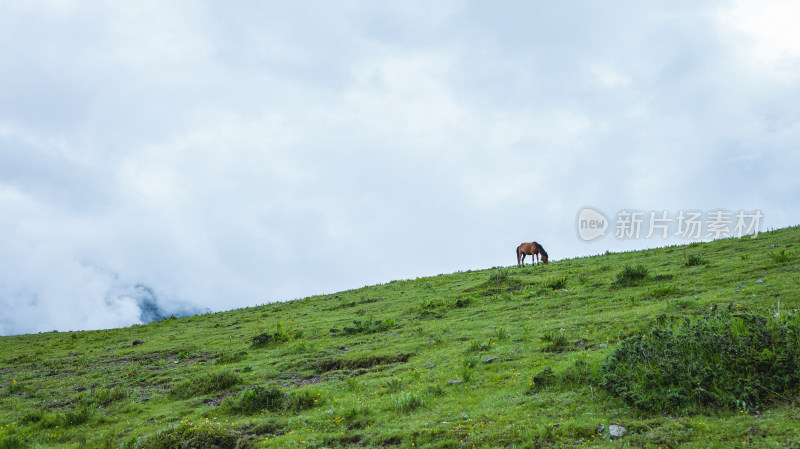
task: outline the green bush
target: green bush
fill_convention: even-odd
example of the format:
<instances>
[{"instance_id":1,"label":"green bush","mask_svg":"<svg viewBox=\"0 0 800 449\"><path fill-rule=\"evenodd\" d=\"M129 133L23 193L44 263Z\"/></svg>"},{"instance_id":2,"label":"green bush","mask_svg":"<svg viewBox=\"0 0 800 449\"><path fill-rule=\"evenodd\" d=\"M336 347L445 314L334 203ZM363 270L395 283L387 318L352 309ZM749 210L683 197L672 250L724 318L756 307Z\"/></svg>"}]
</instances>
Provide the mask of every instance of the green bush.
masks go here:
<instances>
[{"instance_id":1,"label":"green bush","mask_svg":"<svg viewBox=\"0 0 800 449\"><path fill-rule=\"evenodd\" d=\"M27 443L20 437L16 435L11 436L0 436L0 449L27 449L31 447L31 445Z\"/></svg>"},{"instance_id":2,"label":"green bush","mask_svg":"<svg viewBox=\"0 0 800 449\"><path fill-rule=\"evenodd\" d=\"M106 406L114 402L125 400L130 398L132 392L124 386L120 385L110 389L106 388L100 388L93 391L92 395L88 398L90 403L95 403L102 406Z\"/></svg>"},{"instance_id":3,"label":"green bush","mask_svg":"<svg viewBox=\"0 0 800 449\"><path fill-rule=\"evenodd\" d=\"M443 300L426 298L422 300L419 304L411 308L410 312L416 314L423 319L442 318L448 308Z\"/></svg>"},{"instance_id":4,"label":"green bush","mask_svg":"<svg viewBox=\"0 0 800 449\"><path fill-rule=\"evenodd\" d=\"M688 266L698 266L705 263L705 262L701 257L694 255L690 255L686 258L686 262L685 265Z\"/></svg>"},{"instance_id":5,"label":"green bush","mask_svg":"<svg viewBox=\"0 0 800 449\"><path fill-rule=\"evenodd\" d=\"M489 276L488 282L492 282L498 285L508 282L511 278L509 270L504 268L496 268Z\"/></svg>"},{"instance_id":6,"label":"green bush","mask_svg":"<svg viewBox=\"0 0 800 449\"><path fill-rule=\"evenodd\" d=\"M412 411L425 405L423 398L414 393L410 393L402 393L397 397L391 396L393 406L396 411L406 413Z\"/></svg>"},{"instance_id":7,"label":"green bush","mask_svg":"<svg viewBox=\"0 0 800 449\"><path fill-rule=\"evenodd\" d=\"M22 383L18 382L15 379L11 384L6 385L4 396L10 396L17 393L25 391L26 389Z\"/></svg>"},{"instance_id":8,"label":"green bush","mask_svg":"<svg viewBox=\"0 0 800 449\"><path fill-rule=\"evenodd\" d=\"M63 413L59 413L45 414L38 419L43 428L70 427L87 423L91 418L94 411L93 407L86 405L80 405ZM33 416L28 418L34 418Z\"/></svg>"},{"instance_id":9,"label":"green bush","mask_svg":"<svg viewBox=\"0 0 800 449\"><path fill-rule=\"evenodd\" d=\"M27 449L33 446L27 444L20 434L17 428L14 424L9 424L5 425L0 425L0 449Z\"/></svg>"},{"instance_id":10,"label":"green bush","mask_svg":"<svg viewBox=\"0 0 800 449\"><path fill-rule=\"evenodd\" d=\"M509 333L505 330L506 329L501 327L494 330L495 337L498 342L507 342L510 337Z\"/></svg>"},{"instance_id":11,"label":"green bush","mask_svg":"<svg viewBox=\"0 0 800 449\"><path fill-rule=\"evenodd\" d=\"M472 376L474 369L477 366L478 360L472 357L469 357L462 361L461 369L460 371L461 377L463 382L469 382Z\"/></svg>"},{"instance_id":12,"label":"green bush","mask_svg":"<svg viewBox=\"0 0 800 449\"><path fill-rule=\"evenodd\" d=\"M202 394L205 394L226 389L237 384L242 380L236 374L231 372L219 371L204 374L185 380L172 388L171 394L180 398L187 398Z\"/></svg>"},{"instance_id":13,"label":"green bush","mask_svg":"<svg viewBox=\"0 0 800 449\"><path fill-rule=\"evenodd\" d=\"M386 388L389 392L394 393L399 392L403 387L404 386L402 380L398 378L393 378L387 382L386 387Z\"/></svg>"},{"instance_id":14,"label":"green bush","mask_svg":"<svg viewBox=\"0 0 800 449\"><path fill-rule=\"evenodd\" d=\"M565 288L567 280L566 274L561 276L553 276L545 280L543 283L544 286L553 290L560 290Z\"/></svg>"},{"instance_id":15,"label":"green bush","mask_svg":"<svg viewBox=\"0 0 800 449\"><path fill-rule=\"evenodd\" d=\"M341 413L342 422L346 425L348 429L362 429L368 427L373 423L372 412L370 408L366 407L358 408L360 407L352 407L345 410Z\"/></svg>"},{"instance_id":16,"label":"green bush","mask_svg":"<svg viewBox=\"0 0 800 449\"><path fill-rule=\"evenodd\" d=\"M350 327L343 327L343 333L347 335L362 334L366 334L380 332L388 330L395 326L395 321L392 319L388 319L381 321L367 319L363 322L359 320L353 321L354 326Z\"/></svg>"},{"instance_id":17,"label":"green bush","mask_svg":"<svg viewBox=\"0 0 800 449\"><path fill-rule=\"evenodd\" d=\"M633 285L647 278L648 272L647 268L643 265L632 266L626 264L623 268L623 270L616 275L616 284L623 286L628 286Z\"/></svg>"},{"instance_id":18,"label":"green bush","mask_svg":"<svg viewBox=\"0 0 800 449\"><path fill-rule=\"evenodd\" d=\"M539 391L543 389L554 385L557 383L557 379L551 367L546 367L535 375L529 385L529 393L534 393Z\"/></svg>"},{"instance_id":19,"label":"green bush","mask_svg":"<svg viewBox=\"0 0 800 449\"><path fill-rule=\"evenodd\" d=\"M529 385L528 392L530 394L537 393L543 389L554 388L562 390L567 388L572 389L599 384L599 376L590 364L584 360L578 359L572 365L568 367L561 373L557 374L549 367L546 368L534 375Z\"/></svg>"},{"instance_id":20,"label":"green bush","mask_svg":"<svg viewBox=\"0 0 800 449\"><path fill-rule=\"evenodd\" d=\"M75 426L79 425L84 424L90 420L93 413L93 408L88 406L82 406L66 412L64 414L64 426Z\"/></svg>"},{"instance_id":21,"label":"green bush","mask_svg":"<svg viewBox=\"0 0 800 449\"><path fill-rule=\"evenodd\" d=\"M273 333L264 333L254 336L252 340L251 348L258 348L270 346L290 341L294 339L302 337L302 331L294 329L291 325L287 326L283 321L276 322L276 331Z\"/></svg>"},{"instance_id":22,"label":"green bush","mask_svg":"<svg viewBox=\"0 0 800 449\"><path fill-rule=\"evenodd\" d=\"M234 353L220 353L215 357L214 363L218 365L234 363L242 361L246 358L247 352L245 351L241 351ZM255 342L255 336L254 338L254 344Z\"/></svg>"},{"instance_id":23,"label":"green bush","mask_svg":"<svg viewBox=\"0 0 800 449\"><path fill-rule=\"evenodd\" d=\"M601 370L603 385L610 393L641 409L659 413L689 411L705 408L736 409L737 402L756 406L776 398L797 385L800 378L800 315L774 317L766 313L737 310L732 306L726 311L714 310L693 322L688 319L670 319L662 315L653 329L644 334L626 339L604 360Z\"/></svg>"},{"instance_id":24,"label":"green bush","mask_svg":"<svg viewBox=\"0 0 800 449\"><path fill-rule=\"evenodd\" d=\"M475 293L481 296L490 296L499 295L505 293L509 293L523 288L524 284L521 280L511 276L508 269L494 269L485 282L465 290L465 293Z\"/></svg>"},{"instance_id":25,"label":"green bush","mask_svg":"<svg viewBox=\"0 0 800 449\"><path fill-rule=\"evenodd\" d=\"M281 410L283 406L284 393L275 387L267 388L262 386L258 386L254 388L243 392L239 396L234 399L230 399L226 402L226 406L234 413L247 414L253 414L258 413L264 410L273 412L277 412Z\"/></svg>"},{"instance_id":26,"label":"green bush","mask_svg":"<svg viewBox=\"0 0 800 449\"><path fill-rule=\"evenodd\" d=\"M305 391L293 392L287 397L285 397L284 406L284 410L291 412L298 412L309 409L322 404L323 400L321 393L308 390L303 390Z\"/></svg>"},{"instance_id":27,"label":"green bush","mask_svg":"<svg viewBox=\"0 0 800 449\"><path fill-rule=\"evenodd\" d=\"M549 352L558 353L566 351L569 349L569 342L566 336L560 331L550 331L543 334L539 339L546 344L542 351L545 352Z\"/></svg>"},{"instance_id":28,"label":"green bush","mask_svg":"<svg viewBox=\"0 0 800 449\"><path fill-rule=\"evenodd\" d=\"M229 398L225 403L224 407L234 414L254 414L263 411L276 412L290 412L294 413L312 408L323 403L321 393L307 390L296 392L286 393L275 387L268 387L258 386L254 388L243 392L235 398Z\"/></svg>"},{"instance_id":29,"label":"green bush","mask_svg":"<svg viewBox=\"0 0 800 449\"><path fill-rule=\"evenodd\" d=\"M205 424L195 424L185 421L173 427L162 430L142 440L133 447L137 449L168 449L181 448L204 449L242 449L251 447L251 442L234 430L222 427L215 427Z\"/></svg>"},{"instance_id":30,"label":"green bush","mask_svg":"<svg viewBox=\"0 0 800 449\"><path fill-rule=\"evenodd\" d=\"M655 287L650 290L647 295L648 298L657 298L667 296L675 293L675 289L674 285L669 284L667 285L663 285Z\"/></svg>"},{"instance_id":31,"label":"green bush","mask_svg":"<svg viewBox=\"0 0 800 449\"><path fill-rule=\"evenodd\" d=\"M20 419L19 422L25 424L29 424L36 423L41 421L45 418L46 414L46 410L42 408L36 408L27 411Z\"/></svg>"},{"instance_id":32,"label":"green bush","mask_svg":"<svg viewBox=\"0 0 800 449\"><path fill-rule=\"evenodd\" d=\"M492 346L492 342L493 341L489 340L485 342L480 342L475 340L471 340L468 347L467 352L482 352L491 350Z\"/></svg>"},{"instance_id":33,"label":"green bush","mask_svg":"<svg viewBox=\"0 0 800 449\"><path fill-rule=\"evenodd\" d=\"M786 253L786 249L785 247L780 250L780 252L770 252L769 254L773 261L777 263L782 264L788 263L789 259L789 257Z\"/></svg>"},{"instance_id":34,"label":"green bush","mask_svg":"<svg viewBox=\"0 0 800 449\"><path fill-rule=\"evenodd\" d=\"M289 341L290 338L286 335L281 333L263 333L253 337L252 340L251 348L259 348L268 346L284 342Z\"/></svg>"},{"instance_id":35,"label":"green bush","mask_svg":"<svg viewBox=\"0 0 800 449\"><path fill-rule=\"evenodd\" d=\"M464 296L464 297L457 299L454 305L457 308L463 308L468 306L477 300L474 297L470 296Z\"/></svg>"}]
</instances>

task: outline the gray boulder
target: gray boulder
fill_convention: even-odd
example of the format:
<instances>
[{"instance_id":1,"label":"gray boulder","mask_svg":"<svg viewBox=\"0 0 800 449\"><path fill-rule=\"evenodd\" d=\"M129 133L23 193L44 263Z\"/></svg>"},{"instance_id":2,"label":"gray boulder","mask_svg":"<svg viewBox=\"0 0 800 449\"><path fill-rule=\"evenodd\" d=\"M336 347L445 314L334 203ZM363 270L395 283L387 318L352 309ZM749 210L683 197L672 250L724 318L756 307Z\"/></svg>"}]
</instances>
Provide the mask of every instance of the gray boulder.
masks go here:
<instances>
[{"instance_id":1,"label":"gray boulder","mask_svg":"<svg viewBox=\"0 0 800 449\"><path fill-rule=\"evenodd\" d=\"M608 432L611 439L619 439L625 436L627 432L627 429L621 426L617 425L610 425L609 428Z\"/></svg>"}]
</instances>

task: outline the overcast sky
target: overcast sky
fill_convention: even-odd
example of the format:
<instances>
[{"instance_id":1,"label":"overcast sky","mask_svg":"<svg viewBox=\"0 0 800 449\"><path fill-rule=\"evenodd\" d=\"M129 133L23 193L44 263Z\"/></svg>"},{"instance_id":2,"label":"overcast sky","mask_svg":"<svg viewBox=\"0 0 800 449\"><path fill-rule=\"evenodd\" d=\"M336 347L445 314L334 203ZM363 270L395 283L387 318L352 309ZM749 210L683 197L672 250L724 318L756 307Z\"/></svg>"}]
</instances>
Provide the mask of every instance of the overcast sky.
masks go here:
<instances>
[{"instance_id":1,"label":"overcast sky","mask_svg":"<svg viewBox=\"0 0 800 449\"><path fill-rule=\"evenodd\" d=\"M542 242L552 259L685 242L679 238L618 238L613 236L619 211L666 211L671 219L683 210L762 213L759 230L800 224L800 27L800 4L795 1L534 2L430 1L142 1L0 0L0 335L45 331L109 328L140 323L143 293L165 311L216 311L339 291L394 280L516 264L514 250L521 241ZM587 242L578 237L577 216L584 206L601 212L611 224L606 236Z\"/></svg>"}]
</instances>

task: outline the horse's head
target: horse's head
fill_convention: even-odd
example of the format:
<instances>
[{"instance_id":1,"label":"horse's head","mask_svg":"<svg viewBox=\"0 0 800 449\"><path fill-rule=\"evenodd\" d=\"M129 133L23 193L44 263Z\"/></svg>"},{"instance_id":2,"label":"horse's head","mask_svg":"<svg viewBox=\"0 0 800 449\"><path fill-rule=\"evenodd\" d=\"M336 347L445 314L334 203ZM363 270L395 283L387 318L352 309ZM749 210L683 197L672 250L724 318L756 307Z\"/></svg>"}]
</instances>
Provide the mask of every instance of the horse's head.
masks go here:
<instances>
[{"instance_id":1,"label":"horse's head","mask_svg":"<svg viewBox=\"0 0 800 449\"><path fill-rule=\"evenodd\" d=\"M542 253L541 255L541 259L542 263L547 264L549 263L548 257L547 253Z\"/></svg>"}]
</instances>

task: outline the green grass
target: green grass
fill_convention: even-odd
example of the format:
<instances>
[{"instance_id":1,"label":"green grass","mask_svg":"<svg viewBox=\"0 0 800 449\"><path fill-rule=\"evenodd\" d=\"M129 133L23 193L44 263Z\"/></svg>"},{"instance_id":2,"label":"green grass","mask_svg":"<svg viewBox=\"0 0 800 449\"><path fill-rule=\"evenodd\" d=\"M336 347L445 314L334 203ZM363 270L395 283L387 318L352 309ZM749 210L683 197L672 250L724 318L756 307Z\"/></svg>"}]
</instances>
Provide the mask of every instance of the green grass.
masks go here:
<instances>
[{"instance_id":1,"label":"green grass","mask_svg":"<svg viewBox=\"0 0 800 449\"><path fill-rule=\"evenodd\" d=\"M533 267L500 267L376 285L323 296L111 330L0 337L0 448L174 448L410 447L419 448L526 447L564 448L629 447L658 448L800 447L800 428L797 424L800 321L800 266L795 255L800 242L800 228L788 228L751 237L557 261ZM596 432L599 425L621 424L629 431L622 441L603 440Z\"/></svg>"}]
</instances>

